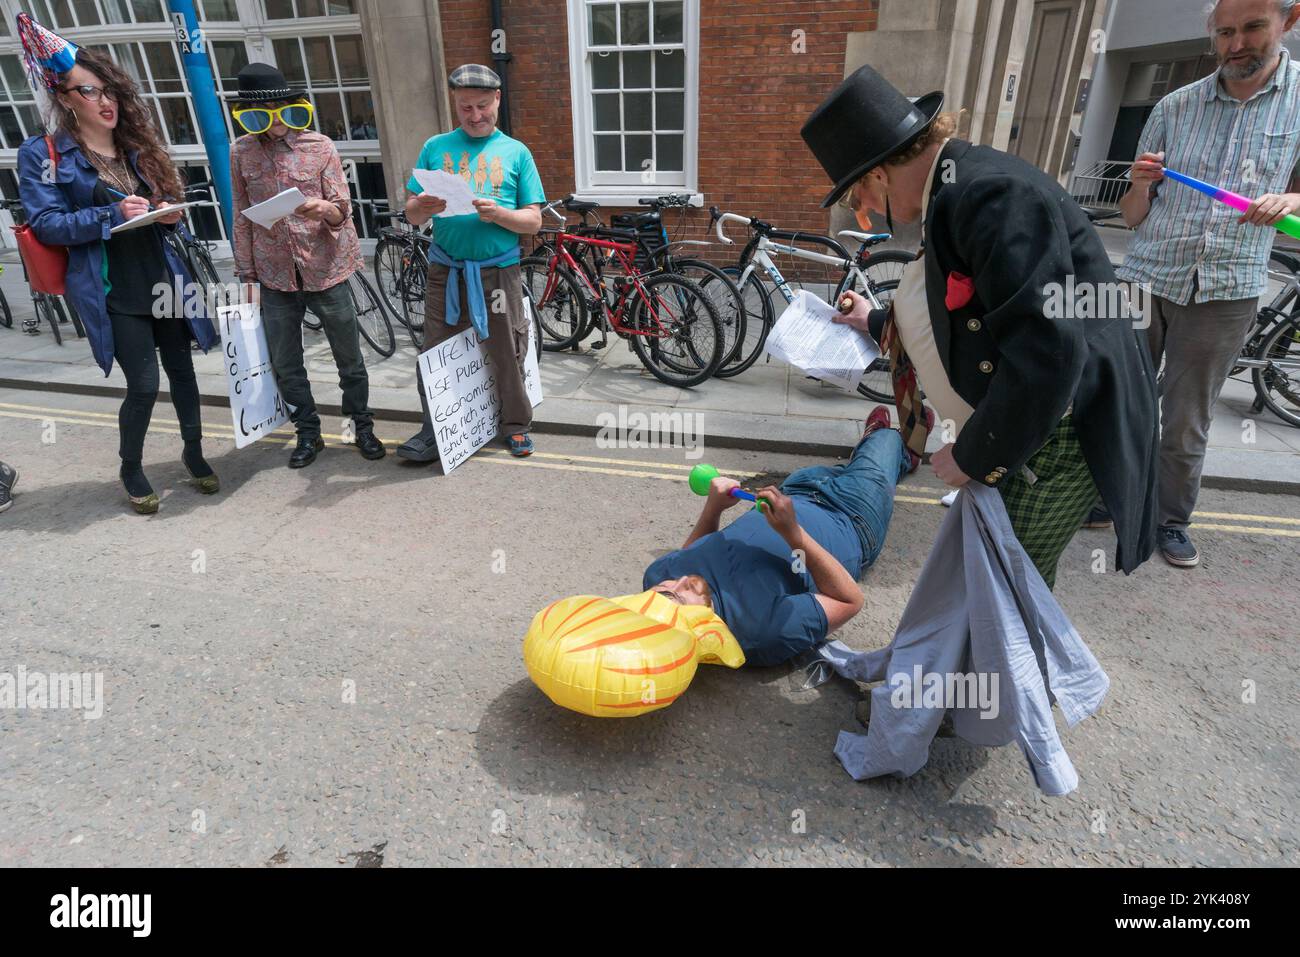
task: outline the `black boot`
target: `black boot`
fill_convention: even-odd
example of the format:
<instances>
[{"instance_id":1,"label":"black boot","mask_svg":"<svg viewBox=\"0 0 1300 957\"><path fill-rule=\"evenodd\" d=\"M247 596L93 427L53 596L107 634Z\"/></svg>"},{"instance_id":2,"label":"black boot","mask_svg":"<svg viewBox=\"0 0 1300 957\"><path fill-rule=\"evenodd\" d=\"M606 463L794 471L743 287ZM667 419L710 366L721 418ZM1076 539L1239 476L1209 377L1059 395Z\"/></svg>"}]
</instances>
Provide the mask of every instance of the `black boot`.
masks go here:
<instances>
[{"instance_id":1,"label":"black boot","mask_svg":"<svg viewBox=\"0 0 1300 957\"><path fill-rule=\"evenodd\" d=\"M386 449L382 442L375 437L372 422L356 426L356 436L354 444L358 447L363 457L369 460L376 460L384 458L386 454Z\"/></svg>"},{"instance_id":2,"label":"black boot","mask_svg":"<svg viewBox=\"0 0 1300 957\"><path fill-rule=\"evenodd\" d=\"M297 445L290 457L288 467L292 469L297 469L305 467L311 464L315 461L318 452L324 449L325 444L319 435L298 434Z\"/></svg>"}]
</instances>

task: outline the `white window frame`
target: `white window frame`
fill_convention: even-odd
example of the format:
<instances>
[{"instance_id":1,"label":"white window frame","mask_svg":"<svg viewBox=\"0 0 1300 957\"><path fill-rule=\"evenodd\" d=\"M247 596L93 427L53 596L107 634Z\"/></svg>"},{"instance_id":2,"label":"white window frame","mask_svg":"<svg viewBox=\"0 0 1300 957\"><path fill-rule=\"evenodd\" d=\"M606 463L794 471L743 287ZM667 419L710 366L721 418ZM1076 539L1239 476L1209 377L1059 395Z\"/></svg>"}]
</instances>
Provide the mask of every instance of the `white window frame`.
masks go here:
<instances>
[{"instance_id":1,"label":"white window frame","mask_svg":"<svg viewBox=\"0 0 1300 957\"><path fill-rule=\"evenodd\" d=\"M567 0L568 15L575 193L579 199L610 205L635 206L640 197L670 192L693 194L692 205L702 205L703 199L698 193L699 75L700 42L699 38L700 0L683 0L683 41L686 60L685 69L683 171L661 172L652 169L649 173L596 171L595 166L595 139L591 89L589 80L587 30L590 7L611 0Z\"/></svg>"}]
</instances>

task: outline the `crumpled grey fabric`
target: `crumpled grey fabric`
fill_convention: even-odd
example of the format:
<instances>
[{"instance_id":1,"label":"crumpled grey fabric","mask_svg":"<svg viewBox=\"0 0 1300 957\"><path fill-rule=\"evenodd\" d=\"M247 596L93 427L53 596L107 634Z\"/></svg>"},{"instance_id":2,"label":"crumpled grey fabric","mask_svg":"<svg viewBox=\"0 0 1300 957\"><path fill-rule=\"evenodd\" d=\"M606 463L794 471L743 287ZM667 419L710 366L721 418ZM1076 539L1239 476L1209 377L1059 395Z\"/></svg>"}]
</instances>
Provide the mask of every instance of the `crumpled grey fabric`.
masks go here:
<instances>
[{"instance_id":1,"label":"crumpled grey fabric","mask_svg":"<svg viewBox=\"0 0 1300 957\"><path fill-rule=\"evenodd\" d=\"M1037 786L1048 796L1066 795L1077 787L1078 776L1056 730L1050 705L1055 701L1070 727L1098 710L1110 681L1078 634L1015 537L1001 495L984 485L969 483L947 514L889 647L859 654L836 640L823 646L821 653L841 676L863 682L886 682L871 691L871 716L867 734L840 732L834 752L855 780L890 774L910 776L927 763L930 744L947 709L952 711L956 735L981 746L998 746L1015 741L1023 751ZM989 692L997 675L996 693L985 699L986 709L968 697L964 707L893 705L897 690L914 683L918 665L922 676L983 672Z\"/></svg>"}]
</instances>

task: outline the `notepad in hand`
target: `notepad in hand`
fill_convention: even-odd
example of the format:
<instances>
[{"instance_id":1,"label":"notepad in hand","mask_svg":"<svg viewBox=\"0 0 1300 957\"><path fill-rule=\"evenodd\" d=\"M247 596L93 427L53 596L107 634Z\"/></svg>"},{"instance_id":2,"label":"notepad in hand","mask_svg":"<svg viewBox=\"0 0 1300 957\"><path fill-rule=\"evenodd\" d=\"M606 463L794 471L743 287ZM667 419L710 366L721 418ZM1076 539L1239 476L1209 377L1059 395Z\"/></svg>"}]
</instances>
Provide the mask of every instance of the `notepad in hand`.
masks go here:
<instances>
[{"instance_id":1,"label":"notepad in hand","mask_svg":"<svg viewBox=\"0 0 1300 957\"><path fill-rule=\"evenodd\" d=\"M114 234L151 224L164 217L187 208L216 205L212 202L207 200L200 200L153 209L148 212L126 221L111 229L109 233Z\"/></svg>"}]
</instances>

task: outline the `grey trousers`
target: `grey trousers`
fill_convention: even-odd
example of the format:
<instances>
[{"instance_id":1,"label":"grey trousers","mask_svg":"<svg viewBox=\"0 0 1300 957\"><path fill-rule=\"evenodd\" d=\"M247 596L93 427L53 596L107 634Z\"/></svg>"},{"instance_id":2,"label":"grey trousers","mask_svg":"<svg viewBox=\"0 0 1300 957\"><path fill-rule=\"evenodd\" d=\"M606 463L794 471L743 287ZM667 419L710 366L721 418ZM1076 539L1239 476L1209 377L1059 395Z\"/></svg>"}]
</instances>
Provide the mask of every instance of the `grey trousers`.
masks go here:
<instances>
[{"instance_id":1,"label":"grey trousers","mask_svg":"<svg viewBox=\"0 0 1300 957\"><path fill-rule=\"evenodd\" d=\"M368 404L368 375L362 355L355 308L346 280L329 289L317 292L283 292L263 287L261 291L262 317L272 364L282 396L293 408L292 421L301 436L320 436L321 425L304 362L302 319L309 308L321 321L338 371L343 414L352 418L358 429L372 425L373 414Z\"/></svg>"},{"instance_id":2,"label":"grey trousers","mask_svg":"<svg viewBox=\"0 0 1300 957\"><path fill-rule=\"evenodd\" d=\"M1158 506L1159 525L1186 530L1197 502L1213 409L1258 310L1258 299L1203 302L1182 306L1153 295L1151 323L1146 332L1153 365L1159 370L1162 358L1165 366L1158 380L1161 409L1161 433L1159 457Z\"/></svg>"}]
</instances>

